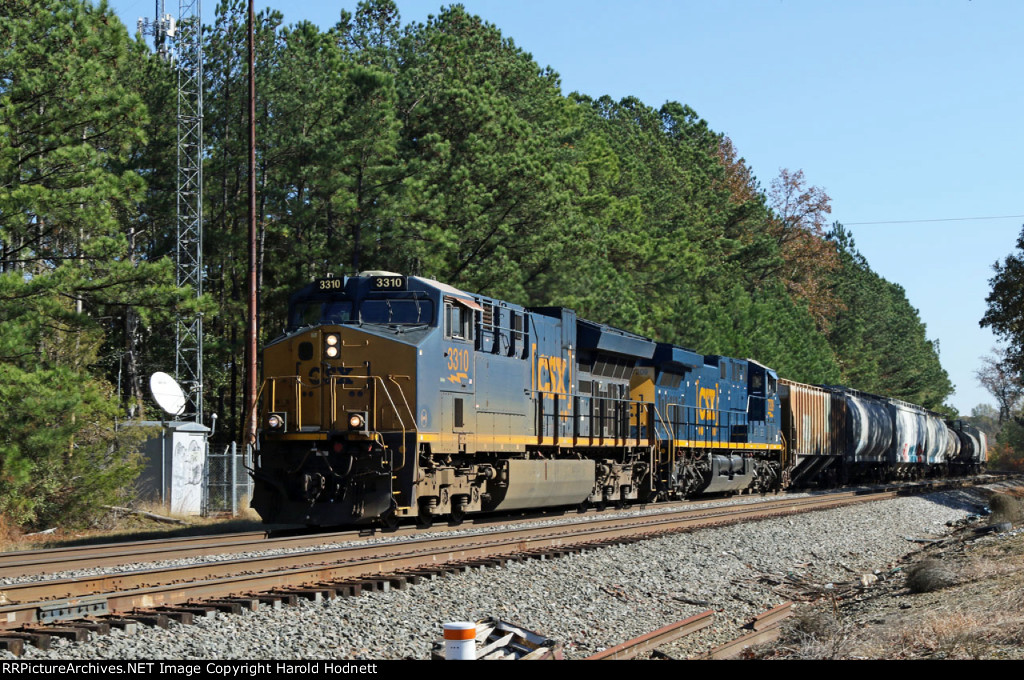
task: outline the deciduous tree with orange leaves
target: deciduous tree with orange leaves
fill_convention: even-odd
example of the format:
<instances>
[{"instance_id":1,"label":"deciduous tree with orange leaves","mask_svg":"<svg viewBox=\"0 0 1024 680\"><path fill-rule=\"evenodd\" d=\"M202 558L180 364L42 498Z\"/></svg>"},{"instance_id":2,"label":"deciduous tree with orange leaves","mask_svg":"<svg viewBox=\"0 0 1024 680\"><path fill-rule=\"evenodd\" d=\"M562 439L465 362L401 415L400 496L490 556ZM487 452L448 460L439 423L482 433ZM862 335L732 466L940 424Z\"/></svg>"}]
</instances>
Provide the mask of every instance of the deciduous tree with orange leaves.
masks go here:
<instances>
[{"instance_id":1,"label":"deciduous tree with orange leaves","mask_svg":"<svg viewBox=\"0 0 1024 680\"><path fill-rule=\"evenodd\" d=\"M821 187L807 185L803 170L792 171L784 168L772 182L767 195L774 216L767 227L778 246L782 262L775 274L785 282L788 292L795 301L805 303L820 331L827 331L831 321L842 307L842 303L828 287L829 276L839 268L839 261L835 246L826 239L827 216L831 213L830 198Z\"/></svg>"}]
</instances>

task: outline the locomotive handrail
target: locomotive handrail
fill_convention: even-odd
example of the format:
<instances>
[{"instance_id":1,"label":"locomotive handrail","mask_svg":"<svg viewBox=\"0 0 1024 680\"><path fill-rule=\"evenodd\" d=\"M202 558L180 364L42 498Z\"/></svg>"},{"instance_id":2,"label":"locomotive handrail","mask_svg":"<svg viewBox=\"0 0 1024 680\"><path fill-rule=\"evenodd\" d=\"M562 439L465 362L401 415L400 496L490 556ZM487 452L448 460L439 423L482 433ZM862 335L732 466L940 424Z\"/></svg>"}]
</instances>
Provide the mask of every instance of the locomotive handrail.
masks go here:
<instances>
[{"instance_id":1,"label":"locomotive handrail","mask_svg":"<svg viewBox=\"0 0 1024 680\"><path fill-rule=\"evenodd\" d=\"M585 438L592 444L596 438L601 446L607 440L611 442L635 440L638 447L644 441L650 441L652 433L648 432L642 437L642 415L648 405L654 406L651 402L615 397L603 397L591 395L571 394L560 394L537 389L526 389L525 392L535 398L538 407L539 429L537 436L542 441L546 437L543 426L547 419L551 419L556 427L552 437L557 441L563 437L558 428L558 420L565 418L573 418L573 427L571 435L573 441ZM603 429L605 414L603 410L599 413L593 413L593 405L598 402L606 402L616 406L616 413L612 414L616 432L606 436ZM546 413L543 404L545 395L552 395L556 410L560 401L564 399L573 405L573 413L565 415L556 412ZM577 417L585 417L591 426L590 433L584 436L579 433L576 421ZM635 413L637 424L637 433L635 437L630 436L629 428L634 418L634 410L630 406L636 406ZM590 413L583 413L579 407L579 401L584 398L589 399ZM601 429L599 434L595 434L593 424L595 420L601 421ZM623 422L623 414L626 427L624 433L620 428ZM621 413L617 410L623 406L627 408Z\"/></svg>"},{"instance_id":2,"label":"locomotive handrail","mask_svg":"<svg viewBox=\"0 0 1024 680\"><path fill-rule=\"evenodd\" d=\"M393 468L392 472L397 472L404 468L406 461L406 455L405 446L407 430L404 420L400 414L387 386L381 376L337 375L330 375L331 395L331 416L337 418L337 381L342 380L363 379L379 382L389 402L402 430L402 436L400 450L402 454L402 463L397 467ZM395 383L402 395L407 409L414 423L415 420L401 386ZM373 394L374 407L376 404L376 389Z\"/></svg>"},{"instance_id":3,"label":"locomotive handrail","mask_svg":"<svg viewBox=\"0 0 1024 680\"><path fill-rule=\"evenodd\" d=\"M328 378L331 396L330 411L332 418L337 418L337 387L340 380L360 379L373 380L375 385L378 380L391 405L394 414L402 430L402 443L400 449L402 456L402 463L394 471L402 470L406 462L405 442L408 429L400 412L396 405L388 387L381 376L371 376L351 375L341 376L333 375ZM269 382L270 386L270 404L269 411L276 411L277 385L279 381L290 381L294 389L294 397L296 420L295 427L301 430L303 422L302 411L302 400L300 392L302 387L315 388L317 384L307 383L300 374L293 376L278 376L265 378L257 396L257 401ZM415 419L403 390L393 376L389 376L395 384L401 394L404 405L414 423ZM374 390L374 401L376 401L376 390Z\"/></svg>"},{"instance_id":4,"label":"locomotive handrail","mask_svg":"<svg viewBox=\"0 0 1024 680\"><path fill-rule=\"evenodd\" d=\"M779 433L782 440L782 452L780 460L783 471L789 472L794 466L795 468L793 460L794 456L789 453L789 449L784 432L780 429Z\"/></svg>"},{"instance_id":5,"label":"locomotive handrail","mask_svg":"<svg viewBox=\"0 0 1024 680\"><path fill-rule=\"evenodd\" d=\"M388 374L388 378L398 389L402 397L403 402L412 421L415 422L415 416L412 411L404 391L395 377L400 377L409 379L409 376L396 376L392 374Z\"/></svg>"},{"instance_id":6,"label":"locomotive handrail","mask_svg":"<svg viewBox=\"0 0 1024 680\"><path fill-rule=\"evenodd\" d=\"M666 405L667 409L675 408L683 410L684 419L680 420L674 420L670 417L668 422L672 425L669 432L674 441L676 434L676 427L680 425L684 426L684 441L698 441L705 444L710 443L732 443L732 428L738 424L750 424L742 417L747 415L747 411L737 411L726 409L715 409L703 408L696 405L689 406L679 403L672 402ZM713 424L706 424L709 418L700 419L696 418L687 420L685 416L691 409L695 416L697 411L714 414ZM708 437L697 432L697 428L703 428L712 430L712 436ZM738 423L734 421L733 416L739 416Z\"/></svg>"},{"instance_id":7,"label":"locomotive handrail","mask_svg":"<svg viewBox=\"0 0 1024 680\"><path fill-rule=\"evenodd\" d=\"M668 464L674 463L676 454L675 439L671 430L666 423L665 419L657 408L656 403L651 403L656 417L669 435L668 440ZM660 447L657 446L659 439L657 430L657 426L654 427L654 436L656 448L660 453Z\"/></svg>"},{"instance_id":8,"label":"locomotive handrail","mask_svg":"<svg viewBox=\"0 0 1024 680\"><path fill-rule=\"evenodd\" d=\"M306 384L300 375L293 376L277 376L264 378L263 382L257 393L254 407L254 409L269 382L271 388L269 412L276 411L277 389L277 381L294 381L294 392L296 416L296 427L301 428L302 418L302 404L300 392L300 388L304 386L312 388L317 386L312 383Z\"/></svg>"}]
</instances>

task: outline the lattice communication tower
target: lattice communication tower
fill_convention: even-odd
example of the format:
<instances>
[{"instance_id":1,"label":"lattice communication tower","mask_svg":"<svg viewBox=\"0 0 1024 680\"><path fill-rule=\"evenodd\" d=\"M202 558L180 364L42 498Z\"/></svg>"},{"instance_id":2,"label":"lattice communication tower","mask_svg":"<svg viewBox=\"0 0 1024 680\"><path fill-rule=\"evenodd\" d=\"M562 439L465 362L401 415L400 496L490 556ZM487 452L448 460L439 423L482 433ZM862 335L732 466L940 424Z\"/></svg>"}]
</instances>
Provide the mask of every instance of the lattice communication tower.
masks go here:
<instances>
[{"instance_id":1,"label":"lattice communication tower","mask_svg":"<svg viewBox=\"0 0 1024 680\"><path fill-rule=\"evenodd\" d=\"M145 35L152 35L157 53L175 64L178 82L177 113L177 155L176 282L179 287L191 287L198 298L203 292L202 242L203 218L202 206L203 110L203 66L200 0L180 0L177 21L165 11L164 0L156 0L156 20L139 19L139 30ZM203 421L203 335L201 314L187 317L179 315L176 325L175 377L186 393L187 402L178 419Z\"/></svg>"}]
</instances>

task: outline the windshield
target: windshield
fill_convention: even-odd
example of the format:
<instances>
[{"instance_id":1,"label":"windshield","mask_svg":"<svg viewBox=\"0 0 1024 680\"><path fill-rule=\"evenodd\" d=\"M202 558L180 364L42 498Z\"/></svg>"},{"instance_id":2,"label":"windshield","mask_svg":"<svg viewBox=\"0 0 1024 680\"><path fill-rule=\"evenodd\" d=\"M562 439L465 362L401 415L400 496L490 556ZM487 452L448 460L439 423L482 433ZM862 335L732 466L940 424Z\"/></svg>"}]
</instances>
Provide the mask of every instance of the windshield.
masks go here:
<instances>
[{"instance_id":1,"label":"windshield","mask_svg":"<svg viewBox=\"0 0 1024 680\"><path fill-rule=\"evenodd\" d=\"M435 325L434 303L430 299L418 298L371 298L365 300L359 305L348 299L320 300L308 300L297 304L293 311L292 319L293 327L324 325L365 323L392 325Z\"/></svg>"},{"instance_id":2,"label":"windshield","mask_svg":"<svg viewBox=\"0 0 1024 680\"><path fill-rule=\"evenodd\" d=\"M364 323L403 324L433 324L433 302L425 299L386 299L368 299L364 300L360 309L360 320Z\"/></svg>"},{"instance_id":3,"label":"windshield","mask_svg":"<svg viewBox=\"0 0 1024 680\"><path fill-rule=\"evenodd\" d=\"M300 305L298 311L298 325L303 326L326 324L342 324L353 320L353 306L351 301L331 301L327 302L313 301Z\"/></svg>"}]
</instances>

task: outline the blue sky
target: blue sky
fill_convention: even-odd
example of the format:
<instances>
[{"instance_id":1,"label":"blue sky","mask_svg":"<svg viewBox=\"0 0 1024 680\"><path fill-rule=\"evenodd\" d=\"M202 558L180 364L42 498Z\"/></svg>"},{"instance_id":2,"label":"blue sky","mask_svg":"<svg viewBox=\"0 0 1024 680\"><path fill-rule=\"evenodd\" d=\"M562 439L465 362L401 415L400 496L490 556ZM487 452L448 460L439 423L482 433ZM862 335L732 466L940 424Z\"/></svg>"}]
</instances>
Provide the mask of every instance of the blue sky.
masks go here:
<instances>
[{"instance_id":1,"label":"blue sky","mask_svg":"<svg viewBox=\"0 0 1024 680\"><path fill-rule=\"evenodd\" d=\"M901 285L927 327L928 338L939 341L941 361L957 388L948 401L966 415L978 403L995 403L973 377L982 357L997 343L993 335L977 325L985 310L993 263L1012 253L1024 222L1024 115L1024 51L1020 46L1024 4L1018 0L867 0L831 2L816 0L464 0L461 5L495 25L542 66L551 66L561 77L563 92L577 91L591 96L636 97L654 108L673 100L689 105L717 131L727 134L766 188L781 168L802 169L808 182L824 189L832 199L832 218L846 224L874 271ZM357 2L310 0L297 3L256 1L257 11L270 5L283 13L286 25L306 19L326 28L335 23L342 8L354 10ZM116 0L110 3L133 33L138 16L154 16L155 0ZM423 21L443 5L429 0L397 0L404 24ZM211 23L216 3L203 1L204 22ZM177 14L177 0L166 0L168 12Z\"/></svg>"}]
</instances>

